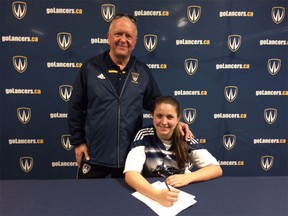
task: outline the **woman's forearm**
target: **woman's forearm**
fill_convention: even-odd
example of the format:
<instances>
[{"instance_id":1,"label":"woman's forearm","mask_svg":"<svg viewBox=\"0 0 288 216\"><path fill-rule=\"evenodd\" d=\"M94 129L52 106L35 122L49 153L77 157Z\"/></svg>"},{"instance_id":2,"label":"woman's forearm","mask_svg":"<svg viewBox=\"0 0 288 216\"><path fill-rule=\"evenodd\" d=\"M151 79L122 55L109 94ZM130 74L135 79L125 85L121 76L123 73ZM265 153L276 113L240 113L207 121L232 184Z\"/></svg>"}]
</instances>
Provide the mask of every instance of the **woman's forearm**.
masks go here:
<instances>
[{"instance_id":1,"label":"woman's forearm","mask_svg":"<svg viewBox=\"0 0 288 216\"><path fill-rule=\"evenodd\" d=\"M223 172L221 167L216 165L209 165L209 166L199 169L198 170L193 172L189 174L190 176L190 183L195 182L203 181L207 181L218 177L222 176Z\"/></svg>"},{"instance_id":2,"label":"woman's forearm","mask_svg":"<svg viewBox=\"0 0 288 216\"><path fill-rule=\"evenodd\" d=\"M168 191L168 189L166 189L160 190L153 187L140 173L132 171L129 171L125 173L125 180L129 186L130 186L136 190L140 193L154 200L163 205L168 207L172 205L178 200L178 196L179 190L172 188Z\"/></svg>"},{"instance_id":3,"label":"woman's forearm","mask_svg":"<svg viewBox=\"0 0 288 216\"><path fill-rule=\"evenodd\" d=\"M172 185L174 187L181 187L189 184L195 182L206 181L222 176L222 170L220 166L214 165L210 165L206 167L205 167L193 172L184 174L178 174L170 176L166 180L168 184Z\"/></svg>"},{"instance_id":4,"label":"woman's forearm","mask_svg":"<svg viewBox=\"0 0 288 216\"><path fill-rule=\"evenodd\" d=\"M155 195L157 192L155 188L139 173L134 171L129 171L125 173L125 180L129 186L133 188L137 191L153 199L157 198L155 196Z\"/></svg>"}]
</instances>

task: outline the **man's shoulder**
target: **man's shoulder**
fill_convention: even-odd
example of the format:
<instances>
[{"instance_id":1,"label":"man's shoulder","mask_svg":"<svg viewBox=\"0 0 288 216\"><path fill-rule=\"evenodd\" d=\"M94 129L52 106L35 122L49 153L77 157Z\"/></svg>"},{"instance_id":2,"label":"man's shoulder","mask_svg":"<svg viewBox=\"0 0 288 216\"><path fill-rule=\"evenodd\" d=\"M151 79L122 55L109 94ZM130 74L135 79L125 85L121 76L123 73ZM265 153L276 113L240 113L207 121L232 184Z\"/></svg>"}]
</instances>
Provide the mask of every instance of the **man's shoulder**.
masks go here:
<instances>
[{"instance_id":1,"label":"man's shoulder","mask_svg":"<svg viewBox=\"0 0 288 216\"><path fill-rule=\"evenodd\" d=\"M105 54L105 52L97 55L95 55L91 57L87 60L85 61L88 63L103 63Z\"/></svg>"},{"instance_id":2,"label":"man's shoulder","mask_svg":"<svg viewBox=\"0 0 288 216\"><path fill-rule=\"evenodd\" d=\"M101 69L105 68L105 59L104 61L105 52L97 55L95 55L91 57L85 61L84 62L82 68L84 69L88 68L92 66L92 67L96 67L94 66L101 68Z\"/></svg>"},{"instance_id":3,"label":"man's shoulder","mask_svg":"<svg viewBox=\"0 0 288 216\"><path fill-rule=\"evenodd\" d=\"M149 71L150 70L148 66L146 65L148 64L146 64L142 61L136 57L134 56L133 55L133 59L137 67L142 67L145 71Z\"/></svg>"}]
</instances>

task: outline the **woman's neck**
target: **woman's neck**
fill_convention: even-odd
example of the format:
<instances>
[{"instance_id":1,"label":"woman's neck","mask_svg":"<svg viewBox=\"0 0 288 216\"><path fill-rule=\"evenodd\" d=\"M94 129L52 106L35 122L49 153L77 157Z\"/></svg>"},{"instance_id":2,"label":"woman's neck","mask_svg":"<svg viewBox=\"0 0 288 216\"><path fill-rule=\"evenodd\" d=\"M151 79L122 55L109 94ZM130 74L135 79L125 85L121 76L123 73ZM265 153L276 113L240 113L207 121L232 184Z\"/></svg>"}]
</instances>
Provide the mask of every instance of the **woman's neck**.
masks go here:
<instances>
[{"instance_id":1,"label":"woman's neck","mask_svg":"<svg viewBox=\"0 0 288 216\"><path fill-rule=\"evenodd\" d=\"M166 150L170 149L172 142L171 140L166 140L160 139L164 145L166 149Z\"/></svg>"}]
</instances>

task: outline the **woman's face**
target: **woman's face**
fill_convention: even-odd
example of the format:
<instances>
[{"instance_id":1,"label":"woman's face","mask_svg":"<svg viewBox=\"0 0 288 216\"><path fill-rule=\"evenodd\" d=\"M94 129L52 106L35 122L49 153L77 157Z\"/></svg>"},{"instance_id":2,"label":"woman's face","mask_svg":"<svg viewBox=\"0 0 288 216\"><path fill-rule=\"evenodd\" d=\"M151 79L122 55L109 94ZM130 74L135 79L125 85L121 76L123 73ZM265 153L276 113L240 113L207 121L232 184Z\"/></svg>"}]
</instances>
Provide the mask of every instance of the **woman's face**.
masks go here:
<instances>
[{"instance_id":1,"label":"woman's face","mask_svg":"<svg viewBox=\"0 0 288 216\"><path fill-rule=\"evenodd\" d=\"M172 136L173 132L179 121L180 120L176 110L176 107L166 103L162 103L157 105L154 111L153 116L153 123L156 130L156 132L159 138L165 140L170 140Z\"/></svg>"}]
</instances>

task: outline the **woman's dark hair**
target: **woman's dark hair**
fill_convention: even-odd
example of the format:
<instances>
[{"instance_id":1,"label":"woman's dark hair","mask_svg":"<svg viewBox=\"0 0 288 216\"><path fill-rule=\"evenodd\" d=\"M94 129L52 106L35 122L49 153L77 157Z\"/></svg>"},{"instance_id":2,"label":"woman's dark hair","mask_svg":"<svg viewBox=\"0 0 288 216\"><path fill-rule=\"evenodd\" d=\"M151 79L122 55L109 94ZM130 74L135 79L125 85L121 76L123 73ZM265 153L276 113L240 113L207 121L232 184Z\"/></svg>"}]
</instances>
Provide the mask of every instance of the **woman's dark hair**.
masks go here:
<instances>
[{"instance_id":1,"label":"woman's dark hair","mask_svg":"<svg viewBox=\"0 0 288 216\"><path fill-rule=\"evenodd\" d=\"M179 123L178 123L174 130L172 137L172 146L174 150L174 152L176 156L176 160L179 168L181 169L185 168L185 163L189 162L188 145L183 136L181 136L179 129ZM154 106L152 110L152 116L157 106L163 103L169 104L175 107L177 114L177 115L180 119L180 104L174 97L170 96L159 96L161 97L157 97Z\"/></svg>"}]
</instances>

